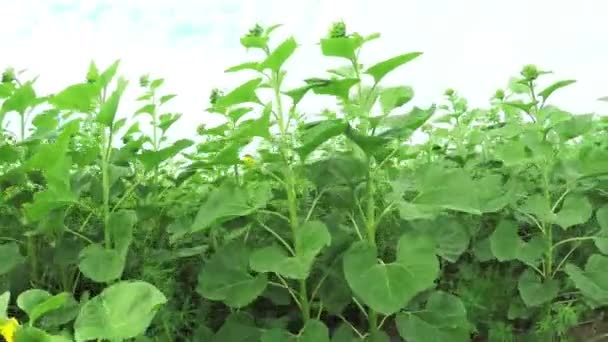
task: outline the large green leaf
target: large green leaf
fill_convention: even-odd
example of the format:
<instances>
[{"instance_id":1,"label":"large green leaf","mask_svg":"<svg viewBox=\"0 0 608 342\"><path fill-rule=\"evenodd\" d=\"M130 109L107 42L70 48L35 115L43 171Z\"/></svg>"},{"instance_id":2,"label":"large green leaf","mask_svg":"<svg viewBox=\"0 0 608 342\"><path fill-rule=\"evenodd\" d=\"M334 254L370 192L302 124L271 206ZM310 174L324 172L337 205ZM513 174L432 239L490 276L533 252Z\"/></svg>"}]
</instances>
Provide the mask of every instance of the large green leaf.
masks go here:
<instances>
[{"instance_id":1,"label":"large green leaf","mask_svg":"<svg viewBox=\"0 0 608 342\"><path fill-rule=\"evenodd\" d=\"M493 255L500 261L506 261L516 259L522 242L518 234L518 227L516 221L502 220L498 225L490 237L490 244Z\"/></svg>"},{"instance_id":2,"label":"large green leaf","mask_svg":"<svg viewBox=\"0 0 608 342\"><path fill-rule=\"evenodd\" d=\"M520 276L518 283L518 289L523 302L529 307L538 306L554 299L558 295L559 287L559 283L554 279L550 279L543 281L540 278L533 270L528 268Z\"/></svg>"},{"instance_id":3,"label":"large green leaf","mask_svg":"<svg viewBox=\"0 0 608 342\"><path fill-rule=\"evenodd\" d=\"M596 212L596 219L601 229L598 234L598 238L594 240L596 246L603 254L608 254L608 205L601 206Z\"/></svg>"},{"instance_id":4,"label":"large green leaf","mask_svg":"<svg viewBox=\"0 0 608 342\"><path fill-rule=\"evenodd\" d=\"M32 82L27 82L15 90L10 97L5 100L2 104L0 111L0 124L5 114L14 111L20 114L20 115L24 115L26 111L29 107L33 107L36 103L36 94L32 86Z\"/></svg>"},{"instance_id":5,"label":"large green leaf","mask_svg":"<svg viewBox=\"0 0 608 342\"><path fill-rule=\"evenodd\" d=\"M345 276L353 292L367 305L376 311L386 315L393 314L405 306L415 295L432 286L439 273L439 263L435 253L435 241L426 235L404 234L399 240L397 248L397 259L391 263L378 263L376 249L368 243L363 241L353 244L344 257L344 268Z\"/></svg>"},{"instance_id":6,"label":"large green leaf","mask_svg":"<svg viewBox=\"0 0 608 342\"><path fill-rule=\"evenodd\" d=\"M203 265L198 277L198 281L197 292L206 298L213 300L222 301L227 305L231 307L238 308L244 307L260 296L267 286L267 278L265 274L261 274L254 276L249 273L248 268L250 258L248 249L240 242L232 242L216 252L208 262Z\"/></svg>"},{"instance_id":7,"label":"large green leaf","mask_svg":"<svg viewBox=\"0 0 608 342\"><path fill-rule=\"evenodd\" d=\"M248 314L242 311L233 313L226 318L224 323L216 333L211 341L214 342L257 342L261 341L262 330L257 327L253 318Z\"/></svg>"},{"instance_id":8,"label":"large green leaf","mask_svg":"<svg viewBox=\"0 0 608 342\"><path fill-rule=\"evenodd\" d=\"M463 342L470 341L471 324L468 322L466 309L460 298L445 292L439 291L435 291L428 299L425 309L418 313L406 313L398 314L396 320L396 324L400 335L409 342L446 341Z\"/></svg>"},{"instance_id":9,"label":"large green leaf","mask_svg":"<svg viewBox=\"0 0 608 342\"><path fill-rule=\"evenodd\" d=\"M133 228L137 221L137 217L135 211L131 210L120 210L111 213L109 217L108 228L110 234L113 247L121 256L122 258L126 258L128 250L133 238Z\"/></svg>"},{"instance_id":10,"label":"large green leaf","mask_svg":"<svg viewBox=\"0 0 608 342\"><path fill-rule=\"evenodd\" d=\"M274 245L257 250L252 253L250 260L250 264L253 270L260 272L273 272L281 275L287 278L298 279L306 279L308 276L315 258L323 248L331 243L331 237L327 228L321 221L308 221L299 227L295 237L295 256L287 256L283 249Z\"/></svg>"},{"instance_id":11,"label":"large green leaf","mask_svg":"<svg viewBox=\"0 0 608 342\"><path fill-rule=\"evenodd\" d=\"M556 214L554 222L559 225L564 229L577 225L586 223L591 217L593 213L592 205L586 197L581 195L568 195L564 200L563 204L559 212Z\"/></svg>"},{"instance_id":12,"label":"large green leaf","mask_svg":"<svg viewBox=\"0 0 608 342\"><path fill-rule=\"evenodd\" d=\"M342 119L335 119L333 120L326 120L316 124L313 126L301 132L302 137L301 142L301 146L296 149L302 159L304 159L318 147L325 142L334 137L344 133L347 125Z\"/></svg>"},{"instance_id":13,"label":"large green leaf","mask_svg":"<svg viewBox=\"0 0 608 342\"><path fill-rule=\"evenodd\" d=\"M191 140L187 139L182 139L175 141L172 145L157 151L151 150L147 150L138 155L138 159L142 162L146 171L154 170L153 169L158 166L165 161L175 156L183 150L193 145L195 143Z\"/></svg>"},{"instance_id":14,"label":"large green leaf","mask_svg":"<svg viewBox=\"0 0 608 342\"><path fill-rule=\"evenodd\" d=\"M278 72L287 59L291 56L297 47L297 43L293 37L286 40L278 46L275 50L271 52L268 56L261 64L261 69L270 69L275 72Z\"/></svg>"},{"instance_id":15,"label":"large green leaf","mask_svg":"<svg viewBox=\"0 0 608 342\"><path fill-rule=\"evenodd\" d=\"M255 211L257 207L249 202L249 194L245 189L231 182L227 181L214 190L213 189L201 206L195 219L191 227L191 232L204 230L233 218L247 215Z\"/></svg>"},{"instance_id":16,"label":"large green leaf","mask_svg":"<svg viewBox=\"0 0 608 342\"><path fill-rule=\"evenodd\" d=\"M584 270L582 270L577 266L570 263L565 266L564 270L571 280L593 307L603 306L608 305L608 274L606 271L608 268L608 257L600 254L594 254L589 257Z\"/></svg>"},{"instance_id":17,"label":"large green leaf","mask_svg":"<svg viewBox=\"0 0 608 342\"><path fill-rule=\"evenodd\" d=\"M14 242L10 242L8 243L0 244L0 276L10 272L19 265L24 262L25 258L21 254L19 250L19 246Z\"/></svg>"},{"instance_id":18,"label":"large green leaf","mask_svg":"<svg viewBox=\"0 0 608 342\"><path fill-rule=\"evenodd\" d=\"M125 258L117 251L113 249L107 249L98 244L91 244L83 249L80 253L79 259L79 268L83 275L96 282L109 282L120 278L123 272L125 264Z\"/></svg>"},{"instance_id":19,"label":"large green leaf","mask_svg":"<svg viewBox=\"0 0 608 342\"><path fill-rule=\"evenodd\" d=\"M98 339L103 340L124 340L136 337L144 333L159 309L168 299L154 286L145 282L138 281L130 282L118 282L106 288L97 296L88 301L82 308L74 324L75 340L78 342Z\"/></svg>"},{"instance_id":20,"label":"large green leaf","mask_svg":"<svg viewBox=\"0 0 608 342\"><path fill-rule=\"evenodd\" d=\"M445 209L464 212L477 215L481 214L480 208L479 197L475 190L477 185L471 177L468 171L459 168L453 169L445 169L439 166L432 165L419 173L417 186L420 192L413 203L418 204L437 207ZM453 195L458 193L458 197Z\"/></svg>"},{"instance_id":21,"label":"large green leaf","mask_svg":"<svg viewBox=\"0 0 608 342\"><path fill-rule=\"evenodd\" d=\"M406 86L398 86L396 87L391 87L383 89L380 94L379 100L383 113L386 114L390 113L394 109L404 105L410 101L414 96L414 92L412 87Z\"/></svg>"},{"instance_id":22,"label":"large green leaf","mask_svg":"<svg viewBox=\"0 0 608 342\"><path fill-rule=\"evenodd\" d=\"M398 67L413 60L423 54L420 52L413 52L400 55L378 63L368 68L364 73L371 75L374 79L375 83L377 83L389 73L394 70Z\"/></svg>"},{"instance_id":23,"label":"large green leaf","mask_svg":"<svg viewBox=\"0 0 608 342\"><path fill-rule=\"evenodd\" d=\"M323 56L338 57L345 58L350 60L354 60L356 51L361 45L362 41L355 38L345 37L341 37L337 38L327 38L321 40L321 48Z\"/></svg>"},{"instance_id":24,"label":"large green leaf","mask_svg":"<svg viewBox=\"0 0 608 342\"><path fill-rule=\"evenodd\" d=\"M69 342L72 340L66 336L56 335L51 335L40 329L29 326L18 329L15 333L14 341L17 342Z\"/></svg>"},{"instance_id":25,"label":"large green leaf","mask_svg":"<svg viewBox=\"0 0 608 342\"><path fill-rule=\"evenodd\" d=\"M217 107L228 107L243 103L251 102L255 103L259 103L260 101L256 94L256 90L262 81L261 77L247 81L232 91L224 96L220 97L217 102Z\"/></svg>"},{"instance_id":26,"label":"large green leaf","mask_svg":"<svg viewBox=\"0 0 608 342\"><path fill-rule=\"evenodd\" d=\"M469 245L470 237L466 227L453 217L447 217L444 219L440 219L434 222L437 224L436 234L437 248L437 254L443 258L450 262L456 262L461 255L466 251Z\"/></svg>"},{"instance_id":27,"label":"large green leaf","mask_svg":"<svg viewBox=\"0 0 608 342\"><path fill-rule=\"evenodd\" d=\"M84 83L86 84L77 84L68 87L59 93L51 97L49 101L54 107L60 110L65 110L89 113L94 109L98 101L100 90L98 87L92 84Z\"/></svg>"}]
</instances>

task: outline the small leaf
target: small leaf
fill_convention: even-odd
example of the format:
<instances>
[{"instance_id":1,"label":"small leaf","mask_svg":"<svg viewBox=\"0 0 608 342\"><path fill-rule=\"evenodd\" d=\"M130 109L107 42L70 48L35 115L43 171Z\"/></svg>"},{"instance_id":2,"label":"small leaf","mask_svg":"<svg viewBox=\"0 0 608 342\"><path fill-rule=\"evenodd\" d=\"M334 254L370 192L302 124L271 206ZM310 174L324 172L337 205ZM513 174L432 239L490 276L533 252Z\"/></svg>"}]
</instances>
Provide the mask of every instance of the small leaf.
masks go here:
<instances>
[{"instance_id":1,"label":"small leaf","mask_svg":"<svg viewBox=\"0 0 608 342\"><path fill-rule=\"evenodd\" d=\"M226 73L231 72L236 72L244 70L250 70L259 71L260 67L260 63L256 62L246 62L229 68L225 70Z\"/></svg>"},{"instance_id":2,"label":"small leaf","mask_svg":"<svg viewBox=\"0 0 608 342\"><path fill-rule=\"evenodd\" d=\"M413 52L411 53L403 54L384 61L376 64L367 69L364 73L371 75L374 79L375 83L379 83L381 79L385 77L389 73L398 67L411 61L423 54L420 52Z\"/></svg>"},{"instance_id":3,"label":"small leaf","mask_svg":"<svg viewBox=\"0 0 608 342\"><path fill-rule=\"evenodd\" d=\"M355 51L360 47L361 43L354 38L342 37L338 38L329 38L321 40L321 49L324 56L339 57L345 58L350 60L354 60L355 56Z\"/></svg>"},{"instance_id":4,"label":"small leaf","mask_svg":"<svg viewBox=\"0 0 608 342\"><path fill-rule=\"evenodd\" d=\"M261 64L260 67L262 69L269 69L275 72L278 72L287 59L292 55L297 47L297 44L293 36L282 43L273 51L268 56Z\"/></svg>"},{"instance_id":5,"label":"small leaf","mask_svg":"<svg viewBox=\"0 0 608 342\"><path fill-rule=\"evenodd\" d=\"M559 89L567 86L572 84L576 82L575 80L561 80L563 81L558 81L556 82L544 89L540 92L537 94L540 96L545 100L555 91Z\"/></svg>"},{"instance_id":6,"label":"small leaf","mask_svg":"<svg viewBox=\"0 0 608 342\"><path fill-rule=\"evenodd\" d=\"M518 281L518 289L522 299L527 306L530 307L538 306L551 301L558 295L559 285L555 279L549 279L542 282L532 269L526 269L521 275Z\"/></svg>"},{"instance_id":7,"label":"small leaf","mask_svg":"<svg viewBox=\"0 0 608 342\"><path fill-rule=\"evenodd\" d=\"M414 97L414 93L413 88L406 86L400 86L396 87L392 87L381 90L379 102L382 108L382 112L386 114L390 113L393 109L404 105L410 101Z\"/></svg>"},{"instance_id":8,"label":"small leaf","mask_svg":"<svg viewBox=\"0 0 608 342\"><path fill-rule=\"evenodd\" d=\"M314 93L322 95L328 95L335 96L342 99L347 100L349 97L349 92L352 87L361 81L358 79L353 79L347 78L349 79L329 80L323 85L315 86L312 88Z\"/></svg>"},{"instance_id":9,"label":"small leaf","mask_svg":"<svg viewBox=\"0 0 608 342\"><path fill-rule=\"evenodd\" d=\"M181 139L174 142L171 146L155 151L151 150L147 150L141 153L138 158L144 166L146 171L150 171L157 167L165 161L175 156L183 150L193 145L195 143L191 140L187 139Z\"/></svg>"}]
</instances>

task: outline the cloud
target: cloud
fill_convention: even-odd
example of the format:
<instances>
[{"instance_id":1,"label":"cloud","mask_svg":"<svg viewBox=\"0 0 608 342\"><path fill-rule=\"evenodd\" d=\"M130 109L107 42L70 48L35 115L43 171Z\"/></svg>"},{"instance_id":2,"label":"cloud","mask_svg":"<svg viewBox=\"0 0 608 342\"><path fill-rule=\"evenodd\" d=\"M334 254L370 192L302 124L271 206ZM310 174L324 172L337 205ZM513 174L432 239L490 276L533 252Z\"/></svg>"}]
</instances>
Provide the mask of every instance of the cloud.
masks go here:
<instances>
[{"instance_id":1,"label":"cloud","mask_svg":"<svg viewBox=\"0 0 608 342\"><path fill-rule=\"evenodd\" d=\"M426 106L439 100L445 88L453 87L465 96L473 106L484 106L496 88L505 86L509 78L517 73L523 64L536 63L542 68L555 71L554 80L572 78L579 80L576 85L560 91L555 103L571 110L585 112L606 110L606 105L594 100L608 94L608 45L604 44L608 31L605 20L608 4L601 0L586 1L584 6L575 2L542 0L533 1L513 0L506 6L501 2L478 0L458 2L444 0L410 1L388 0L377 2L361 0L303 1L258 0L223 0L211 1L175 0L170 2L158 0L21 0L17 1L0 1L2 48L0 67L11 65L17 68L28 68L30 75L41 75L36 87L40 93L53 93L72 83L82 81L91 59L103 67L118 59L122 60L120 73L132 80L124 115L137 104L132 102L139 90L136 85L139 75L149 72L154 76L166 78L165 90L178 94L170 109L185 114L173 134L181 137L193 134L198 123L211 120L204 111L210 90L214 87L230 88L246 80L247 75L224 74L223 70L232 65L257 58L255 54L247 53L239 44L239 37L257 22L266 25L280 23L284 26L277 31L276 42L293 34L299 43L298 51L288 62L288 87L297 87L305 78L325 75L325 69L342 64L339 60L322 57L317 43L333 21L344 20L350 29L364 33L381 32L382 38L370 44L362 55L363 62L369 64L404 52L423 51L424 56L387 78L387 83L412 85L417 93L413 104ZM329 98L311 97L304 100L303 109L314 112L334 102Z\"/></svg>"}]
</instances>

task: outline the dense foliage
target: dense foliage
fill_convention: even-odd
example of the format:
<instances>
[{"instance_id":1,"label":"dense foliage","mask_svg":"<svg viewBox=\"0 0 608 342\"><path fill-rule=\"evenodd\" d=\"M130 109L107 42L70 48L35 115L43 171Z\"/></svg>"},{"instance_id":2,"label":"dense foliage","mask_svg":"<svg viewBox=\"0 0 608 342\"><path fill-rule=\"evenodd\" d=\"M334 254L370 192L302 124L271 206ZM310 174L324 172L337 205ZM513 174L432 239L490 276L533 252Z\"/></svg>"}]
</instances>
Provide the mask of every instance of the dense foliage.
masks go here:
<instances>
[{"instance_id":1,"label":"dense foliage","mask_svg":"<svg viewBox=\"0 0 608 342\"><path fill-rule=\"evenodd\" d=\"M549 104L555 92L575 81L549 81L550 74L529 64L492 98L487 108L470 108L455 90L448 89L440 103L423 108L408 105L415 91L407 85L383 86L385 76L422 55L415 51L363 66L358 55L378 34L363 36L337 22L319 43L322 55L344 62L344 66L305 80L298 89L284 89L285 65L298 46L294 37L274 45L269 37L277 27L256 26L239 41L257 59L226 69L254 76L230 91L213 90L207 111L223 117L225 122L215 127L199 126L197 138L169 141L166 135L181 114L166 113L164 105L175 96L162 91L163 80L144 76L139 80L141 108L125 119L116 115L128 81L118 77L118 61L102 71L92 62L84 80L47 97L35 93L35 80L24 80L12 69L5 70L0 87L0 122L17 117L18 132L5 130L0 139L0 330L7 341L278 341L506 341L589 341L600 336L604 311L608 303L608 119L592 114L572 114ZM305 97L335 97L335 107L318 113L302 113L297 105ZM152 129L140 128L141 120L149 120Z\"/></svg>"}]
</instances>

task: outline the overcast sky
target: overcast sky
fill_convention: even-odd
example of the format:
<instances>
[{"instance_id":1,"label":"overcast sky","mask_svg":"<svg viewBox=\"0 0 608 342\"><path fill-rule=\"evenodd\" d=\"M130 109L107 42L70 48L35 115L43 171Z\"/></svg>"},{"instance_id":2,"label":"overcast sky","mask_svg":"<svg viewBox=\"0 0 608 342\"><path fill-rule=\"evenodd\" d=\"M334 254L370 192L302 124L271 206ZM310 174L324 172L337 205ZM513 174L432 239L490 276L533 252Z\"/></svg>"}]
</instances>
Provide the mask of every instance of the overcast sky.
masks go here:
<instances>
[{"instance_id":1,"label":"overcast sky","mask_svg":"<svg viewBox=\"0 0 608 342\"><path fill-rule=\"evenodd\" d=\"M204 111L210 89L216 86L226 88L239 84L247 75L223 75L224 68L252 59L239 44L239 37L257 22L263 25L282 24L275 43L293 34L300 46L286 66L289 71L288 86L299 86L303 78L324 76L325 70L337 64L335 60L322 57L317 43L334 21L344 20L350 30L366 34L380 31L382 38L368 45L363 55L363 62L372 63L404 52L421 51L425 54L387 79L387 83L411 85L416 93L414 104L427 106L440 100L445 88L452 87L469 99L473 106L484 106L496 88L505 86L510 76L517 75L523 64L532 63L555 73L554 79L577 79L578 83L556 94L554 103L574 112L608 112L608 104L595 101L599 97L608 95L608 2L604 0L513 0L507 1L485 0L377 0L373 1L355 0L216 0L169 0L0 0L0 67L28 68L30 75L41 75L36 88L41 93L53 93L70 84L82 81L91 58L103 68L116 59L122 59L120 73L133 81L121 115L131 110L139 75L150 72L152 76L166 78L166 91L178 94L171 108L183 113L184 117L174 131L183 137L192 134L199 123L210 120ZM304 105L312 111L320 105L313 96Z\"/></svg>"}]
</instances>

